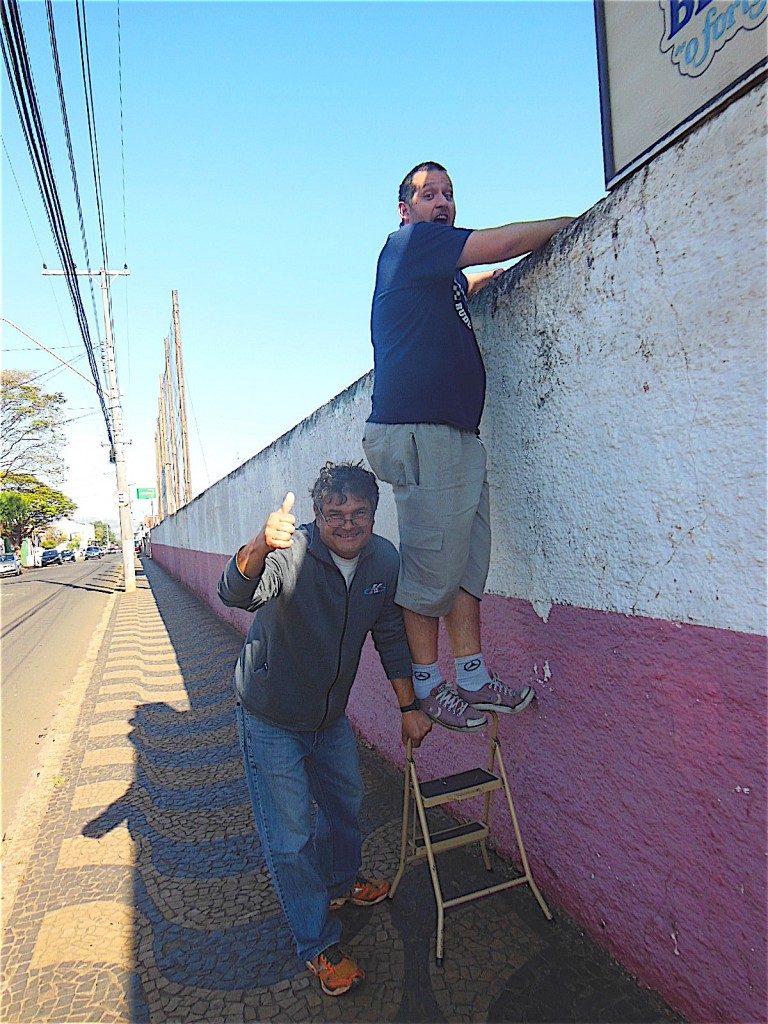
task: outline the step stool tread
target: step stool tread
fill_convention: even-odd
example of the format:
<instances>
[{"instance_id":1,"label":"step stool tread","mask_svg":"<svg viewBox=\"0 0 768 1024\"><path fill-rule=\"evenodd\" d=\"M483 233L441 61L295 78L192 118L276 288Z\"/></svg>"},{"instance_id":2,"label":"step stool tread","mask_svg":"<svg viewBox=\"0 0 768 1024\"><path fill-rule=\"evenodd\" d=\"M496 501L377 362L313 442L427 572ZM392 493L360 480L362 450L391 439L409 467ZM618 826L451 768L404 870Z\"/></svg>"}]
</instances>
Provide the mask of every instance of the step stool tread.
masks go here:
<instances>
[{"instance_id":1,"label":"step stool tread","mask_svg":"<svg viewBox=\"0 0 768 1024\"><path fill-rule=\"evenodd\" d=\"M437 798L456 797L462 791L475 789L481 786L489 788L500 785L499 777L481 768L470 769L470 770L422 782L419 787L422 798L426 801Z\"/></svg>"},{"instance_id":2,"label":"step stool tread","mask_svg":"<svg viewBox=\"0 0 768 1024\"><path fill-rule=\"evenodd\" d=\"M433 846L441 842L448 841L467 836L472 836L480 839L479 833L488 834L488 827L482 822L475 821L462 824L438 831L434 832L430 832L430 838ZM415 841L415 845L418 849L426 844L423 836L418 836Z\"/></svg>"}]
</instances>

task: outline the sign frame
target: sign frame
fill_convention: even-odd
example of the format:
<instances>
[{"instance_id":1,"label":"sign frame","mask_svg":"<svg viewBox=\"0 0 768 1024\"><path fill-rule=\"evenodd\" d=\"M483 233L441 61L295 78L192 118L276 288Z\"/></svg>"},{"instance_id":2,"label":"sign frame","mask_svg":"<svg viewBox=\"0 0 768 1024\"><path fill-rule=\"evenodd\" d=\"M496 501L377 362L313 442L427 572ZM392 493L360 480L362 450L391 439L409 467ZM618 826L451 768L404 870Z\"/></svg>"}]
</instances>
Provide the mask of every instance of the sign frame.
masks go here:
<instances>
[{"instance_id":1,"label":"sign frame","mask_svg":"<svg viewBox=\"0 0 768 1024\"><path fill-rule=\"evenodd\" d=\"M608 53L608 36L605 17L606 2L616 2L616 0L593 0L597 48L598 73L605 185L608 192L690 131L698 124L750 89L768 74L768 55L762 58L717 93L688 114L675 125L622 165L617 167L614 143L614 123L611 105ZM645 0L658 6L655 0Z\"/></svg>"}]
</instances>

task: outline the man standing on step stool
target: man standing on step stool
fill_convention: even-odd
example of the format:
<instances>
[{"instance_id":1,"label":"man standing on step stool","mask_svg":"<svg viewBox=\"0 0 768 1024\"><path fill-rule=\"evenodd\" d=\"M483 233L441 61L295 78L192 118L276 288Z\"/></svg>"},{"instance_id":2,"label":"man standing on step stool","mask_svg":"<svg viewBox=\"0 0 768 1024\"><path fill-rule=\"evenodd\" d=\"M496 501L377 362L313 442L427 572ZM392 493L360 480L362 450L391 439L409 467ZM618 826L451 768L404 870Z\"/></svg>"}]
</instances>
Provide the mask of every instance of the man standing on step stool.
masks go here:
<instances>
[{"instance_id":1,"label":"man standing on step stool","mask_svg":"<svg viewBox=\"0 0 768 1024\"><path fill-rule=\"evenodd\" d=\"M502 272L503 268L465 275L462 268L501 262L537 249L571 221L571 217L475 230L454 227L456 211L451 180L442 164L427 161L413 168L399 186L400 227L388 239L379 257L371 318L374 367L372 410L365 428L363 447L375 475L392 485L398 514L401 564L396 600L402 607L413 664L414 690L424 712L442 725L457 730L482 728L486 710L519 714L536 696L531 685L508 686L486 667L481 646L480 605L489 568L491 539L486 454L478 433L485 396L485 370L471 322L467 299ZM438 626L443 617L456 664L456 690L447 685L438 664Z\"/></svg>"},{"instance_id":2,"label":"man standing on step stool","mask_svg":"<svg viewBox=\"0 0 768 1024\"><path fill-rule=\"evenodd\" d=\"M268 868L300 956L328 996L342 995L361 981L364 971L340 947L341 923L332 912L348 902L369 907L387 898L389 883L361 878L362 848L359 815L363 794L356 744L345 710L366 637L370 632L402 712L402 739L418 747L433 725L416 704L410 673L411 660L399 607L394 602L399 560L393 544L372 532L379 491L374 475L358 465L326 463L311 491L315 520L296 529L292 493L287 494L280 508L269 516L263 529L228 562L218 586L222 603L255 613L234 673L237 725L251 801ZM310 810L313 800L317 808L314 829Z\"/></svg>"}]
</instances>

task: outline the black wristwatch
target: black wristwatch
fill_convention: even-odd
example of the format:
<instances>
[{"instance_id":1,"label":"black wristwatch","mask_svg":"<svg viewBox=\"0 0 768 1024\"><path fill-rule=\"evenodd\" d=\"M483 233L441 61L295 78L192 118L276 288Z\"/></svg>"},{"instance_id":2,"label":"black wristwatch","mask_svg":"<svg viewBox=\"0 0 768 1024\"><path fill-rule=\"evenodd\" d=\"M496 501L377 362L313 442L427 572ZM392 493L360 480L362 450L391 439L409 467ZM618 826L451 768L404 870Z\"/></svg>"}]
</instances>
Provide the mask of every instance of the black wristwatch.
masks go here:
<instances>
[{"instance_id":1,"label":"black wristwatch","mask_svg":"<svg viewBox=\"0 0 768 1024\"><path fill-rule=\"evenodd\" d=\"M401 713L404 714L409 712L416 711L420 710L420 703L418 699L415 699L412 703L406 706L400 708Z\"/></svg>"}]
</instances>

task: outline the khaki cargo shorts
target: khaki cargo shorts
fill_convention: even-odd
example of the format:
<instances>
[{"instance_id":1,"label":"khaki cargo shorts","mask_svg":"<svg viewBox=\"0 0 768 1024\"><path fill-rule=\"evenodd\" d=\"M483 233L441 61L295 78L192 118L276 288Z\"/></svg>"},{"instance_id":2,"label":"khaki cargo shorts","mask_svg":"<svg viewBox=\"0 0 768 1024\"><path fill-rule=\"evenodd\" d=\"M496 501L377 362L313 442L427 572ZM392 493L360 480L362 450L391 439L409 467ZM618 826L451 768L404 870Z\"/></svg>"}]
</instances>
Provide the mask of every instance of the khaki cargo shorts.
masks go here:
<instances>
[{"instance_id":1,"label":"khaki cargo shorts","mask_svg":"<svg viewBox=\"0 0 768 1024\"><path fill-rule=\"evenodd\" d=\"M370 466L378 478L392 485L398 514L401 562L396 601L401 606L426 616L439 617L449 613L459 589L482 599L489 568L491 541L486 456L484 445L474 433L439 424L388 424L366 423L363 447Z\"/></svg>"}]
</instances>

